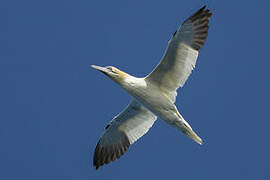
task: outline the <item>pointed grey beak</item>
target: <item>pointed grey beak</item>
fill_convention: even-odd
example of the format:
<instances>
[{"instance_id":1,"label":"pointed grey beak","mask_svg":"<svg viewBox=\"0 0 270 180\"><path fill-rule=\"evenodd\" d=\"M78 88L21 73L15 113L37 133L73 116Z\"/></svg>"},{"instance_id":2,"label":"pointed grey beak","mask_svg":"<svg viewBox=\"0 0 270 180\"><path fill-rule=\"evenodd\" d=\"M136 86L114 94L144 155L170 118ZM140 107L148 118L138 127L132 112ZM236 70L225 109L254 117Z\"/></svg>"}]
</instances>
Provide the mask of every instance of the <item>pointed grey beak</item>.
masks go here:
<instances>
[{"instance_id":1,"label":"pointed grey beak","mask_svg":"<svg viewBox=\"0 0 270 180\"><path fill-rule=\"evenodd\" d=\"M108 71L107 68L99 66L93 65L90 66L95 69L100 71L101 72L106 73Z\"/></svg>"}]
</instances>

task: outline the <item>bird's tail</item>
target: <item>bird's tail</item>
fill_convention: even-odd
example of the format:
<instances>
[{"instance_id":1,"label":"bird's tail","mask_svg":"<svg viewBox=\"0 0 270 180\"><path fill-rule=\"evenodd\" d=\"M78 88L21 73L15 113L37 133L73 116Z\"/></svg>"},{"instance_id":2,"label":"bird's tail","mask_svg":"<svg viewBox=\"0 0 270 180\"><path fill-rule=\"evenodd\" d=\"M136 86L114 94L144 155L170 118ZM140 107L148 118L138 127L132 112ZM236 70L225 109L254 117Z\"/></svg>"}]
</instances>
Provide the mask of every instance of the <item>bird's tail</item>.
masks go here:
<instances>
[{"instance_id":1,"label":"bird's tail","mask_svg":"<svg viewBox=\"0 0 270 180\"><path fill-rule=\"evenodd\" d=\"M181 120L180 121L180 122L176 124L177 128L185 134L185 135L193 140L199 144L202 145L203 142L201 138L195 133L191 127L184 119L178 111L178 115Z\"/></svg>"},{"instance_id":2,"label":"bird's tail","mask_svg":"<svg viewBox=\"0 0 270 180\"><path fill-rule=\"evenodd\" d=\"M199 144L202 145L203 141L202 140L191 128L187 127L185 128L181 128L181 131L187 136Z\"/></svg>"}]
</instances>

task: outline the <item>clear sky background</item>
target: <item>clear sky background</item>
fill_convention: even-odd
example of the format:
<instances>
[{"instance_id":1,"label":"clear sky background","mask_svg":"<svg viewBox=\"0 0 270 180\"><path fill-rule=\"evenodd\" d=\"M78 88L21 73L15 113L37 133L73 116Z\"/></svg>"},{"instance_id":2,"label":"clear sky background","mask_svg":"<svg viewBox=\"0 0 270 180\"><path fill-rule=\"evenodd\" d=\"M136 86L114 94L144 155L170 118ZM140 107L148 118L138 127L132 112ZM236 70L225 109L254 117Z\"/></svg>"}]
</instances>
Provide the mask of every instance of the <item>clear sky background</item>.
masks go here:
<instances>
[{"instance_id":1,"label":"clear sky background","mask_svg":"<svg viewBox=\"0 0 270 180\"><path fill-rule=\"evenodd\" d=\"M5 180L23 179L46 180L50 179L81 180L126 179L130 180L147 179L219 179L223 180L234 179L252 180L257 179L270 179L269 102L270 83L269 76L269 34L270 30L269 11L270 2L266 1L244 1L158 0L135 0L108 1L100 0L84 0L80 1L60 0L37 1L33 0L0 0L0 7L0 179ZM90 64L103 65L113 65L135 76L145 76L154 68L159 61L167 45L169 38L182 22L205 4L212 10L213 15L210 21L209 35L205 45L201 50L196 68L183 88L179 92L176 104L179 110L205 142L203 146L198 145L159 119L145 136L130 147L124 156L114 162L102 167L97 172L92 165L94 148L107 123L125 107L130 100L130 96L102 74L90 68Z\"/></svg>"}]
</instances>

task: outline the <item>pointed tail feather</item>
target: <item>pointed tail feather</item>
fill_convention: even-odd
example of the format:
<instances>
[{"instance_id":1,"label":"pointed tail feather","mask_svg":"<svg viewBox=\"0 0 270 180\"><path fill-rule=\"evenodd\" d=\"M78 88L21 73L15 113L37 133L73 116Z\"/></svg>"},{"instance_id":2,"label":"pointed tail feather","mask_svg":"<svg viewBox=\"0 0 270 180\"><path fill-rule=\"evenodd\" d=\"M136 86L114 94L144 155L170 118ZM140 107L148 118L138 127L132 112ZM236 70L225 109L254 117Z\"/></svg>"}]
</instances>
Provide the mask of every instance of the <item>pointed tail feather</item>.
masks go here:
<instances>
[{"instance_id":1,"label":"pointed tail feather","mask_svg":"<svg viewBox=\"0 0 270 180\"><path fill-rule=\"evenodd\" d=\"M180 119L181 120L175 123L175 124L178 129L183 132L186 136L190 138L199 144L202 145L203 142L201 138L193 131L191 127L184 119L181 114L177 111L178 116Z\"/></svg>"},{"instance_id":2,"label":"pointed tail feather","mask_svg":"<svg viewBox=\"0 0 270 180\"><path fill-rule=\"evenodd\" d=\"M184 134L199 144L202 145L203 141L202 140L192 129L187 127L185 130L183 130L181 129Z\"/></svg>"}]
</instances>

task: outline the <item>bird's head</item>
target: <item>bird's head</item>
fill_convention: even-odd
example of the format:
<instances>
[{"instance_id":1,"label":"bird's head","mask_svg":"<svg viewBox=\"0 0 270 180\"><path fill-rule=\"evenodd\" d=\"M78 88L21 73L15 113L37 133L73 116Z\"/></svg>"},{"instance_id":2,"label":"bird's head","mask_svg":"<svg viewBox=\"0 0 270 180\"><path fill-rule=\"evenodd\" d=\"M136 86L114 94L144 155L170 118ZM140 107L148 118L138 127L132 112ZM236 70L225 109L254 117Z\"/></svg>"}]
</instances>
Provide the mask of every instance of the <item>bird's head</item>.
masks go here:
<instances>
[{"instance_id":1,"label":"bird's head","mask_svg":"<svg viewBox=\"0 0 270 180\"><path fill-rule=\"evenodd\" d=\"M96 69L101 72L103 73L113 80L119 83L125 79L125 78L129 76L128 74L122 71L115 67L111 66L107 66L103 67L94 65L91 65L92 68Z\"/></svg>"}]
</instances>

